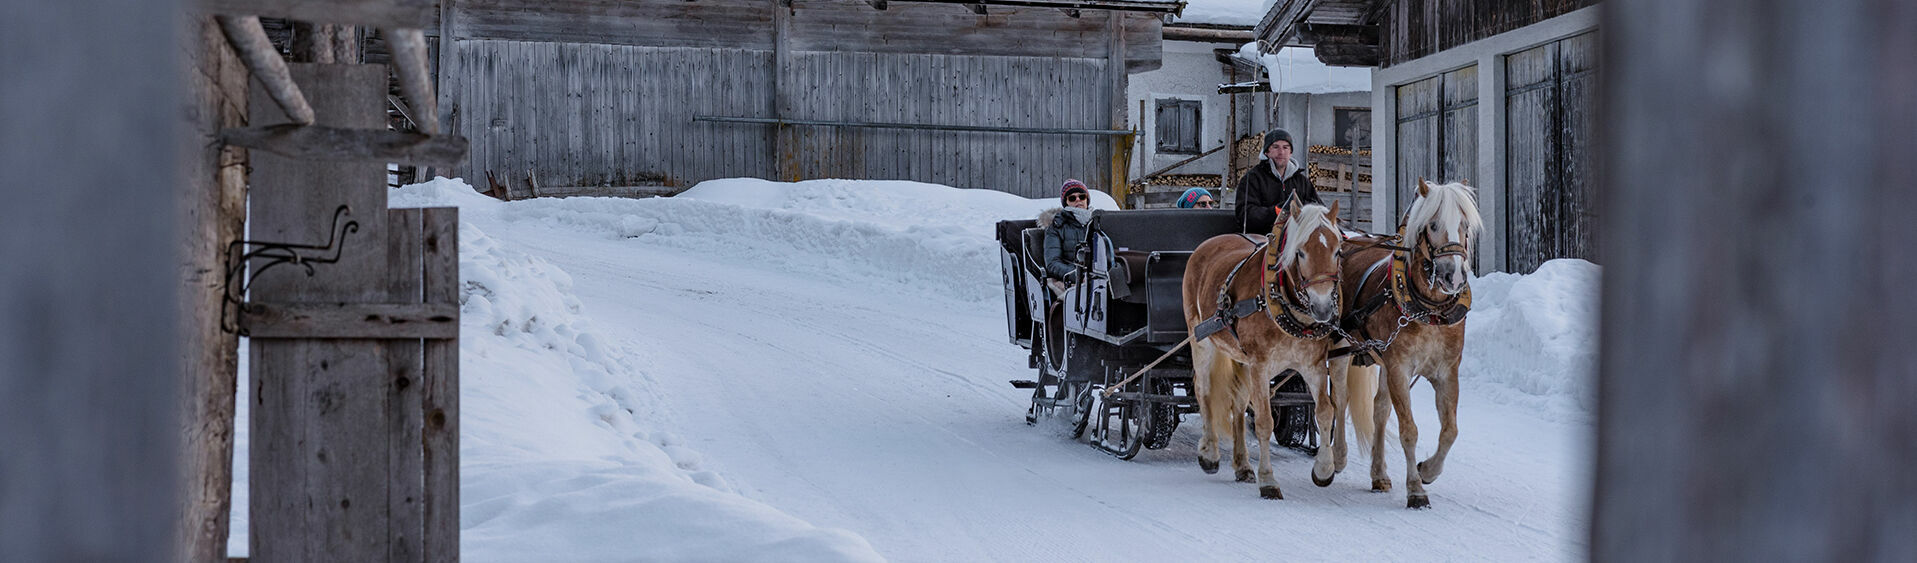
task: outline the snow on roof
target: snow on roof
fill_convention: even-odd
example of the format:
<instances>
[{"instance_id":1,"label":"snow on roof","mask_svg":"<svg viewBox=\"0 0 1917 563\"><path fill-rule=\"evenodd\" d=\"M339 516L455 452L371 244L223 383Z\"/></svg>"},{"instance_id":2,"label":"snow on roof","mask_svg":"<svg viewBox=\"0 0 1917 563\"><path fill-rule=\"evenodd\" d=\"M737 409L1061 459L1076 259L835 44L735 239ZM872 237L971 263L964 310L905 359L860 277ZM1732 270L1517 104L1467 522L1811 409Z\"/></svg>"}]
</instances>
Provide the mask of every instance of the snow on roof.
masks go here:
<instances>
[{"instance_id":1,"label":"snow on roof","mask_svg":"<svg viewBox=\"0 0 1917 563\"><path fill-rule=\"evenodd\" d=\"M1315 94L1350 92L1367 92L1371 90L1371 69L1360 67L1331 67L1320 62L1309 48L1297 47L1287 47L1274 54L1259 53L1255 43L1247 43L1241 47L1237 55L1242 58L1260 62L1266 70L1274 92Z\"/></svg>"},{"instance_id":2,"label":"snow on roof","mask_svg":"<svg viewBox=\"0 0 1917 563\"><path fill-rule=\"evenodd\" d=\"M1248 26L1256 26L1272 4L1271 0L1188 0L1183 12L1175 21L1181 23L1218 24Z\"/></svg>"}]
</instances>

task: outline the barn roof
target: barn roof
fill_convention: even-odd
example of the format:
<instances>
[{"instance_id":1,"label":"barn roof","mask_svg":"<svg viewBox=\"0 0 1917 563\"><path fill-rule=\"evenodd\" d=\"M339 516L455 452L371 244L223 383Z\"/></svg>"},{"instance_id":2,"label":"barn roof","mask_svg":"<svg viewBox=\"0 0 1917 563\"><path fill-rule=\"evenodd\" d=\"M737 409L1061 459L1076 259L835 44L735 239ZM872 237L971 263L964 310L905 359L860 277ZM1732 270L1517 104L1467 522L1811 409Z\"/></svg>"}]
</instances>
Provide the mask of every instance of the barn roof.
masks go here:
<instances>
[{"instance_id":1,"label":"barn roof","mask_svg":"<svg viewBox=\"0 0 1917 563\"><path fill-rule=\"evenodd\" d=\"M1265 13L1254 30L1254 35L1265 43L1264 49L1269 52L1284 46L1312 46L1318 58L1328 64L1342 66L1376 66L1378 58L1379 31L1384 9L1392 3L1388 0L1276 0Z\"/></svg>"}]
</instances>

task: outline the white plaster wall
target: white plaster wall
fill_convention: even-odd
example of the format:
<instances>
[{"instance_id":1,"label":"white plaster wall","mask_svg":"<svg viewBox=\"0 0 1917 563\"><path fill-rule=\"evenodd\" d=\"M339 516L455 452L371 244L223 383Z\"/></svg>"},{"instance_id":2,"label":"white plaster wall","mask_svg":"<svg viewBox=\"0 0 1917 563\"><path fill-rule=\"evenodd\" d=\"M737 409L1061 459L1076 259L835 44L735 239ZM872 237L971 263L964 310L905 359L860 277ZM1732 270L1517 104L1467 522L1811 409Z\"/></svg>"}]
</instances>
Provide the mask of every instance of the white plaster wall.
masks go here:
<instances>
[{"instance_id":1,"label":"white plaster wall","mask_svg":"<svg viewBox=\"0 0 1917 563\"><path fill-rule=\"evenodd\" d=\"M1132 173L1135 177L1190 157L1190 154L1159 154L1156 150L1156 99L1169 98L1202 101L1200 151L1217 147L1227 142L1227 122L1231 108L1229 96L1216 93L1219 85L1230 81L1226 68L1216 59L1213 50L1227 45L1182 41L1165 41L1163 45L1163 63L1159 70L1129 75L1127 113L1134 116L1130 123L1142 130ZM1192 174L1224 174L1227 163L1226 151L1221 150L1170 172ZM1241 105L1249 102L1249 96L1241 98ZM1140 101L1145 104L1140 112ZM1241 112L1251 108L1241 107Z\"/></svg>"},{"instance_id":2,"label":"white plaster wall","mask_svg":"<svg viewBox=\"0 0 1917 563\"><path fill-rule=\"evenodd\" d=\"M1310 145L1324 145L1333 144L1336 138L1334 110L1340 107L1368 108L1371 104L1371 92L1349 92L1330 94L1301 94L1287 93L1278 95L1278 106L1273 113L1277 116L1276 126L1284 128L1292 134L1298 145L1293 150L1303 164L1302 156Z\"/></svg>"}]
</instances>

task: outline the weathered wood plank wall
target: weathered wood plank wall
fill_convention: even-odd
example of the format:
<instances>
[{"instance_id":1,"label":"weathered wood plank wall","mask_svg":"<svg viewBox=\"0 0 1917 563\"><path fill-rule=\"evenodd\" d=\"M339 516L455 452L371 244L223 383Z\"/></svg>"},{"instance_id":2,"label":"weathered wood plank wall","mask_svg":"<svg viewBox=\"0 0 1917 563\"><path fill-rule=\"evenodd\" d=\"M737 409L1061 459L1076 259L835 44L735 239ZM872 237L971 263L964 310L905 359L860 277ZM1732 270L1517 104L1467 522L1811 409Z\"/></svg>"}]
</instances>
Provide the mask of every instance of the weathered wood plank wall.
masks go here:
<instances>
[{"instance_id":1,"label":"weathered wood plank wall","mask_svg":"<svg viewBox=\"0 0 1917 563\"><path fill-rule=\"evenodd\" d=\"M854 0L802 4L791 16L779 16L771 0L530 2L526 0L463 0L453 5L454 38L445 85L458 130L473 142L468 162L458 171L469 179L499 172L518 196L530 195L528 174L541 186L689 185L721 177L907 179L1041 196L1051 196L1062 177L1076 177L1098 185L1111 168L1108 143L1099 137L1054 135L794 126L783 144L774 125L691 122L694 115L950 125L1108 129L1114 112L1108 54L1122 52L1129 73L1158 66L1160 20L1140 13L1113 19L1093 10L1075 19L1056 9L994 7L983 17L955 5L895 4L883 12ZM776 39L783 27L788 62L781 72ZM1124 41L1110 41L1114 24L1123 29Z\"/></svg>"},{"instance_id":2,"label":"weathered wood plank wall","mask_svg":"<svg viewBox=\"0 0 1917 563\"><path fill-rule=\"evenodd\" d=\"M993 6L981 17L962 5L917 3L890 4L883 12L860 0L817 0L799 3L791 14L791 45L794 50L808 51L1071 57L1090 58L1106 56L1108 25L1104 11L1085 10L1075 19L1056 8ZM456 38L643 46L773 50L773 0L570 0L458 0ZM1143 13L1125 15L1126 57L1133 73L1157 68L1162 47L1160 19Z\"/></svg>"},{"instance_id":3,"label":"weathered wood plank wall","mask_svg":"<svg viewBox=\"0 0 1917 563\"><path fill-rule=\"evenodd\" d=\"M1593 157L1588 148L1597 134L1594 118L1597 48L1597 34L1587 33L1516 53L1506 58L1506 222L1513 235L1507 246L1506 268L1514 272L1529 272L1548 259L1565 257L1591 259L1596 257Z\"/></svg>"},{"instance_id":4,"label":"weathered wood plank wall","mask_svg":"<svg viewBox=\"0 0 1917 563\"><path fill-rule=\"evenodd\" d=\"M1384 31L1380 34L1381 64L1386 67L1412 60L1474 41L1509 31L1596 4L1599 0L1403 0L1391 3L1383 19Z\"/></svg>"},{"instance_id":5,"label":"weathered wood plank wall","mask_svg":"<svg viewBox=\"0 0 1917 563\"><path fill-rule=\"evenodd\" d=\"M481 40L461 42L457 54L464 79L456 79L463 100L459 127L473 140L465 177L483 177L486 170L510 174L516 189L530 171L546 186L635 185L653 183L686 186L715 177L777 177L773 127L768 125L692 122L693 115L762 117L771 101L772 53L763 51L690 49ZM788 76L795 110L789 119L1091 129L1106 128L1109 115L1103 60L1022 57L796 52ZM1104 173L1100 139L1091 136L841 128L798 125L793 153L801 178L909 179L964 187L989 188L1030 196L1048 195L1069 175L1092 181Z\"/></svg>"},{"instance_id":6,"label":"weathered wood plank wall","mask_svg":"<svg viewBox=\"0 0 1917 563\"><path fill-rule=\"evenodd\" d=\"M1590 559L1601 562L1734 561L1917 561L1917 484L1907 469L1917 462L1917 356L1909 350L1917 338L1916 254L1908 246L1917 233L1917 160L1909 156L1917 134L1917 4L1899 0L1783 0L1756 6L1737 0L1610 0L1605 11L1604 142L1604 256L1596 476Z\"/></svg>"},{"instance_id":7,"label":"weathered wood plank wall","mask_svg":"<svg viewBox=\"0 0 1917 563\"><path fill-rule=\"evenodd\" d=\"M486 170L494 171L521 196L529 172L544 186L569 186L665 184L685 187L706 179L738 176L772 178L775 167L769 127L691 122L694 115L761 116L767 114L771 59L769 51L682 49L609 45L480 40L461 42L456 52L455 85L459 107L457 127L472 141L467 163L461 172L467 178L484 178Z\"/></svg>"}]
</instances>

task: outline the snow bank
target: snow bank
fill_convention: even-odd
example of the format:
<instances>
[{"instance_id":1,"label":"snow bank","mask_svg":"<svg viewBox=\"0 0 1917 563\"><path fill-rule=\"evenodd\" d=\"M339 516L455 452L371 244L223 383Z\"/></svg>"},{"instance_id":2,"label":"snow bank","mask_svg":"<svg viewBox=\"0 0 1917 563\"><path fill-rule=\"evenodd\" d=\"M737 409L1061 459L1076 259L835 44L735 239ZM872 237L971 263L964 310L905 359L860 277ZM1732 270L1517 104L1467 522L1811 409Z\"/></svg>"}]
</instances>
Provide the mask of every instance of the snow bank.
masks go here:
<instances>
[{"instance_id":1,"label":"snow bank","mask_svg":"<svg viewBox=\"0 0 1917 563\"><path fill-rule=\"evenodd\" d=\"M443 179L394 191L394 202L432 201L463 206L467 213L494 213L504 220L541 223L645 243L692 249L757 264L769 270L835 279L867 290L912 293L935 291L969 301L995 301L1002 297L992 225L1000 219L1029 217L1058 203L1052 199L1029 199L994 191L959 189L917 182L830 180L783 183L752 179L709 180L675 197L637 200L608 198L541 199L504 203L479 195L461 181ZM1462 367L1469 384L1495 384L1475 391L1502 402L1536 406L1545 416L1580 416L1591 411L1596 347L1596 299L1600 267L1582 260L1553 260L1529 275L1495 273L1473 280L1474 306L1467 324L1467 348ZM1107 194L1094 192L1094 208L1116 208Z\"/></svg>"},{"instance_id":2,"label":"snow bank","mask_svg":"<svg viewBox=\"0 0 1917 563\"><path fill-rule=\"evenodd\" d=\"M721 476L701 468L702 458L671 433L656 429L659 407L649 381L620 348L596 337L571 289L571 278L545 261L505 248L470 224L461 224L462 325L462 553L468 561L589 561L680 560L839 561L880 559L865 540L846 531L819 529L770 507L734 494Z\"/></svg>"},{"instance_id":3,"label":"snow bank","mask_svg":"<svg viewBox=\"0 0 1917 563\"><path fill-rule=\"evenodd\" d=\"M1273 92L1315 94L1371 91L1371 69L1356 67L1334 67L1321 63L1310 48L1298 47L1286 47L1273 54L1260 53L1256 43L1248 43L1240 47L1238 56L1248 60L1259 61L1266 70Z\"/></svg>"},{"instance_id":4,"label":"snow bank","mask_svg":"<svg viewBox=\"0 0 1917 563\"><path fill-rule=\"evenodd\" d=\"M1493 273L1471 281L1473 308L1466 320L1466 348L1460 371L1465 374L1465 386L1487 381L1499 385L1486 391L1502 401L1537 404L1544 416L1582 416L1594 410L1594 399L1600 266L1587 261L1574 259L1549 260L1531 275Z\"/></svg>"},{"instance_id":5,"label":"snow bank","mask_svg":"<svg viewBox=\"0 0 1917 563\"><path fill-rule=\"evenodd\" d=\"M847 531L817 527L734 492L723 477L702 467L704 458L674 434L660 430L664 408L649 376L637 367L623 346L598 338L573 291L571 276L546 262L506 247L464 220L460 228L461 322L461 558L475 561L881 561L867 541ZM526 203L506 204L478 194L461 181L442 179L391 191L391 207L459 206L464 214L496 214ZM247 425L240 424L236 435L235 500L229 555L247 556ZM239 416L246 417L246 385L242 385Z\"/></svg>"},{"instance_id":6,"label":"snow bank","mask_svg":"<svg viewBox=\"0 0 1917 563\"><path fill-rule=\"evenodd\" d=\"M704 182L674 197L642 199L610 198L531 199L505 204L478 194L461 181L442 178L394 191L393 202L438 201L437 205L459 205L469 213L490 213L505 221L541 224L649 244L696 251L718 258L751 263L770 270L862 284L881 279L901 291L935 292L972 302L1002 298L993 226L998 220L1034 218L1041 210L1059 206L1056 198L1030 199L991 190L961 189L908 181L815 180L788 184L754 179L727 179ZM1093 208L1117 209L1109 194L1094 191Z\"/></svg>"}]
</instances>

